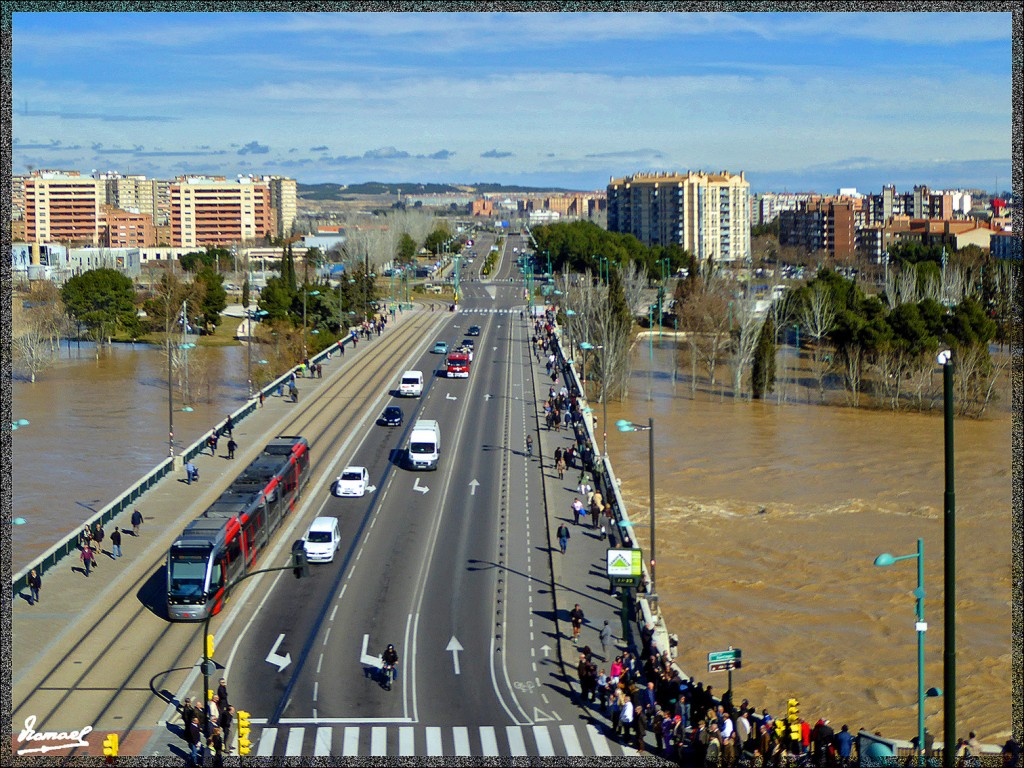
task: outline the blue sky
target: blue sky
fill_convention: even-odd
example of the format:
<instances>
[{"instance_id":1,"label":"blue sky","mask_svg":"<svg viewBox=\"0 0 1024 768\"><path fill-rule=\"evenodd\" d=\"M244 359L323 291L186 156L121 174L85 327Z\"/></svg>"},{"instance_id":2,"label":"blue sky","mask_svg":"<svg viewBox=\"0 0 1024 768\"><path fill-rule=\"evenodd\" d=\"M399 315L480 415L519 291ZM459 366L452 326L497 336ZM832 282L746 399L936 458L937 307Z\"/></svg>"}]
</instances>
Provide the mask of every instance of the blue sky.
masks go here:
<instances>
[{"instance_id":1,"label":"blue sky","mask_svg":"<svg viewBox=\"0 0 1024 768\"><path fill-rule=\"evenodd\" d=\"M24 174L29 167L130 172L161 178L187 173L288 175L303 183L415 182L496 183L602 190L611 177L647 171L745 171L753 190L833 192L841 186L877 192L884 183L945 187L1010 188L1012 122L1011 21L1010 13L663 13L294 13L14 13L13 18L13 171Z\"/></svg>"}]
</instances>

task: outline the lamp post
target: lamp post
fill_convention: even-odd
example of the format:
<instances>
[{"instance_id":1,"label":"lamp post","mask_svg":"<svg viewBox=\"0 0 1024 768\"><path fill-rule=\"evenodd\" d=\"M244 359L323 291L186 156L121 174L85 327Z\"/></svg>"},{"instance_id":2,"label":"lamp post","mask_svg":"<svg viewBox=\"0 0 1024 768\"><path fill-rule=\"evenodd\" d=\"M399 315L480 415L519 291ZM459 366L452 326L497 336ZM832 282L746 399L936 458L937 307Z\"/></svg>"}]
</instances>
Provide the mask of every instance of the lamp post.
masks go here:
<instances>
[{"instance_id":1,"label":"lamp post","mask_svg":"<svg viewBox=\"0 0 1024 768\"><path fill-rule=\"evenodd\" d=\"M583 354L582 376L584 389L584 397L586 397L587 367L586 369L587 352L595 347L588 342L582 341L578 345Z\"/></svg>"},{"instance_id":2,"label":"lamp post","mask_svg":"<svg viewBox=\"0 0 1024 768\"><path fill-rule=\"evenodd\" d=\"M652 399L653 360L653 324L655 305L649 305L649 360L648 383L648 402Z\"/></svg>"},{"instance_id":3,"label":"lamp post","mask_svg":"<svg viewBox=\"0 0 1024 768\"><path fill-rule=\"evenodd\" d=\"M251 399L253 395L252 372L251 351L253 340L253 332L252 323L254 317L260 317L265 316L269 313L264 310L255 311L251 310L246 310L247 314L247 359L248 391L248 398Z\"/></svg>"},{"instance_id":4,"label":"lamp post","mask_svg":"<svg viewBox=\"0 0 1024 768\"><path fill-rule=\"evenodd\" d=\"M616 422L617 429L622 432L645 431L649 432L649 469L650 527L650 584L649 597L652 601L656 597L655 582L655 553L656 531L655 498L654 434L654 418L650 416L646 426L623 419Z\"/></svg>"},{"instance_id":5,"label":"lamp post","mask_svg":"<svg viewBox=\"0 0 1024 768\"><path fill-rule=\"evenodd\" d=\"M918 671L917 675L918 691L917 765L922 765L922 753L924 749L924 701L925 697L924 682L924 638L927 627L924 617L924 554L923 539L918 537L916 554L895 557L888 553L880 554L874 561L875 566L889 566L899 561L917 558L917 589L913 592L916 599L916 622L918 662ZM954 754L953 743L946 741L944 745L943 754Z\"/></svg>"},{"instance_id":6,"label":"lamp post","mask_svg":"<svg viewBox=\"0 0 1024 768\"><path fill-rule=\"evenodd\" d=\"M16 430L23 426L27 426L31 423L26 419L19 419L11 422L11 431Z\"/></svg>"},{"instance_id":7,"label":"lamp post","mask_svg":"<svg viewBox=\"0 0 1024 768\"><path fill-rule=\"evenodd\" d=\"M573 357L572 324L571 318L577 315L576 311L566 308L565 313L567 319L566 322L569 338L569 355L570 361Z\"/></svg>"},{"instance_id":8,"label":"lamp post","mask_svg":"<svg viewBox=\"0 0 1024 768\"><path fill-rule=\"evenodd\" d=\"M954 768L953 751L950 746L956 743L956 678L955 597L956 575L955 558L956 554L954 462L953 399L953 380L954 364L950 350L944 350L938 354L938 363L943 366L945 475L944 508L944 686L944 737L943 768Z\"/></svg>"},{"instance_id":9,"label":"lamp post","mask_svg":"<svg viewBox=\"0 0 1024 768\"><path fill-rule=\"evenodd\" d=\"M320 294L319 290L308 291L307 286L304 285L303 296L303 358L307 358L307 347L306 343L307 329L307 296L316 296Z\"/></svg>"}]
</instances>

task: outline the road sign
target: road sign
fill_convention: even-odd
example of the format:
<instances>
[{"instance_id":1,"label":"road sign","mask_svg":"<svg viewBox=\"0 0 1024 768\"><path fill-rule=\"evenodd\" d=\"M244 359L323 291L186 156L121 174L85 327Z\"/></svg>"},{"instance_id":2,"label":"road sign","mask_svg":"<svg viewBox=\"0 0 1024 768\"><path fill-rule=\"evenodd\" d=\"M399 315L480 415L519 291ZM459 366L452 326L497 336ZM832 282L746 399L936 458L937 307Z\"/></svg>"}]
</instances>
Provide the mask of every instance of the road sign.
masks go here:
<instances>
[{"instance_id":1,"label":"road sign","mask_svg":"<svg viewBox=\"0 0 1024 768\"><path fill-rule=\"evenodd\" d=\"M730 671L741 668L742 662L741 657L742 653L741 649L735 649L731 648L725 651L713 652L708 653L708 672Z\"/></svg>"},{"instance_id":2,"label":"road sign","mask_svg":"<svg viewBox=\"0 0 1024 768\"><path fill-rule=\"evenodd\" d=\"M642 576L642 561L641 550L633 548L615 548L607 550L607 575L614 586L638 586Z\"/></svg>"}]
</instances>

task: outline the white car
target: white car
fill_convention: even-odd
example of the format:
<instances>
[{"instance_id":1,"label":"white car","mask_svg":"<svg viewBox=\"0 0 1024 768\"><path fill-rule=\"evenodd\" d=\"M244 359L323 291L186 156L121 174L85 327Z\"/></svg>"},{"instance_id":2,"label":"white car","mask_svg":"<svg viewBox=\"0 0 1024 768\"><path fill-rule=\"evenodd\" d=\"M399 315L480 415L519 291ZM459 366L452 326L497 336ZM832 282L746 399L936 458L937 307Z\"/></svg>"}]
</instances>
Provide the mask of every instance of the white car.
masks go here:
<instances>
[{"instance_id":1,"label":"white car","mask_svg":"<svg viewBox=\"0 0 1024 768\"><path fill-rule=\"evenodd\" d=\"M368 471L365 467L349 466L344 469L337 479L334 486L334 495L341 497L361 497L365 494L367 486L369 485L369 476Z\"/></svg>"},{"instance_id":2,"label":"white car","mask_svg":"<svg viewBox=\"0 0 1024 768\"><path fill-rule=\"evenodd\" d=\"M318 517L312 523L303 538L305 551L309 562L333 562L336 553L340 546L340 533L337 519L332 517Z\"/></svg>"}]
</instances>

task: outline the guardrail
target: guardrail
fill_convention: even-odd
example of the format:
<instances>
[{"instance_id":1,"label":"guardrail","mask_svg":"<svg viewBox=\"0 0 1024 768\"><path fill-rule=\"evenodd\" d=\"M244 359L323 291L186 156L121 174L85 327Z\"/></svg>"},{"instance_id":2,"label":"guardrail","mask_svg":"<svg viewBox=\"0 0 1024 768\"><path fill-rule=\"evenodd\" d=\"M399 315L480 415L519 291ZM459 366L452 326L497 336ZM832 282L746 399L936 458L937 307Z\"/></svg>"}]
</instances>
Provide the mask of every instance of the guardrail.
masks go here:
<instances>
[{"instance_id":1,"label":"guardrail","mask_svg":"<svg viewBox=\"0 0 1024 768\"><path fill-rule=\"evenodd\" d=\"M226 419L215 425L194 442L184 447L177 456L165 458L145 475L92 516L78 524L76 528L12 577L12 593L16 594L27 587L28 574L34 569L42 576L66 556L78 551L79 536L85 526L93 527L97 521L103 527L128 508L132 507L143 494L171 473L180 469L181 464L190 460L206 449L208 436L215 430L221 431L226 423ZM295 366L258 391L241 408L230 414L233 424L237 424L257 409L260 394L268 395L289 379L302 366ZM309 359L317 363L337 348L336 342ZM347 344L352 337L346 336L342 341Z\"/></svg>"}]
</instances>

